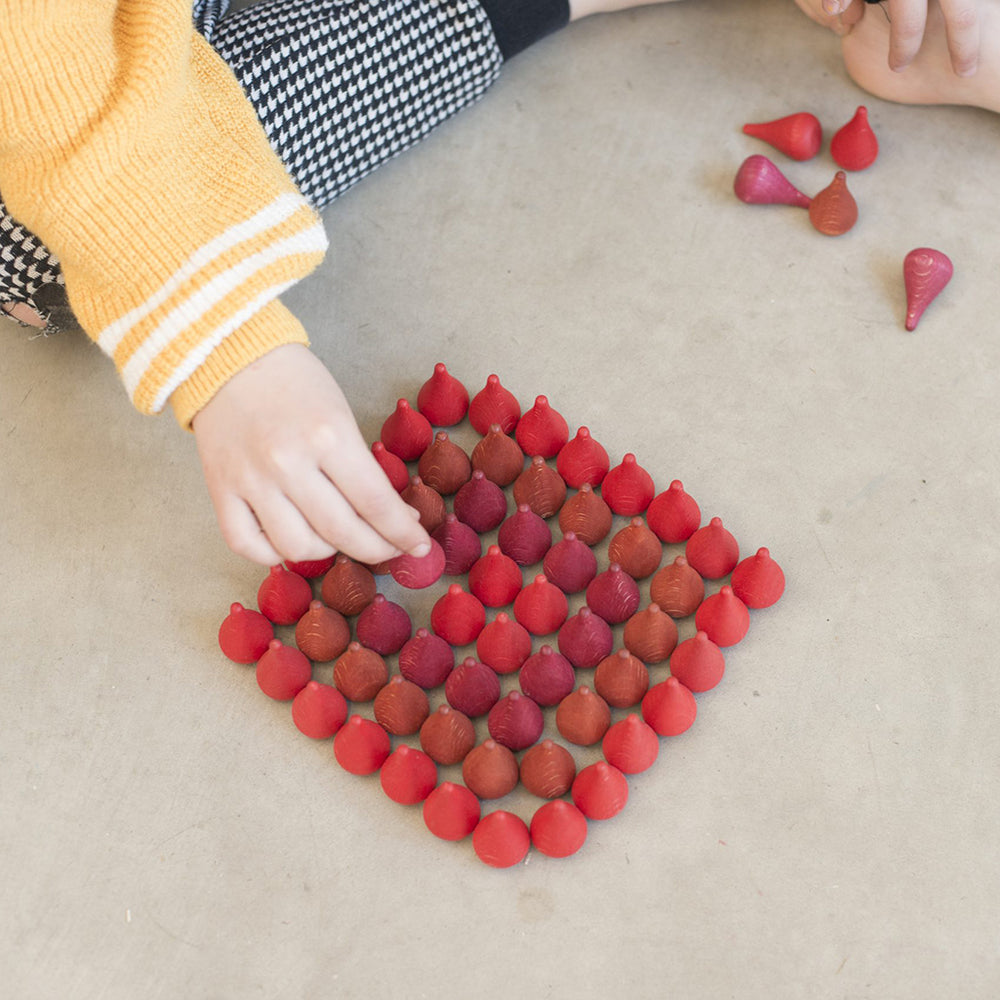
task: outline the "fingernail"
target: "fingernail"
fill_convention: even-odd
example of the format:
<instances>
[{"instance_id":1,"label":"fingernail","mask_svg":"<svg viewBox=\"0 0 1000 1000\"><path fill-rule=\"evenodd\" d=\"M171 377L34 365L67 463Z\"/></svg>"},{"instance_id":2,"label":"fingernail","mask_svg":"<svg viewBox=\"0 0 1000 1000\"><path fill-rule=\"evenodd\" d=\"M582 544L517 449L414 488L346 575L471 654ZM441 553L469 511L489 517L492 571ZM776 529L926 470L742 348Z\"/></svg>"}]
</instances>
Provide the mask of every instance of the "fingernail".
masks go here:
<instances>
[{"instance_id":1,"label":"fingernail","mask_svg":"<svg viewBox=\"0 0 1000 1000\"><path fill-rule=\"evenodd\" d=\"M429 554L431 550L431 546L429 542L423 542L414 547L410 552L411 555L417 558L421 558Z\"/></svg>"}]
</instances>

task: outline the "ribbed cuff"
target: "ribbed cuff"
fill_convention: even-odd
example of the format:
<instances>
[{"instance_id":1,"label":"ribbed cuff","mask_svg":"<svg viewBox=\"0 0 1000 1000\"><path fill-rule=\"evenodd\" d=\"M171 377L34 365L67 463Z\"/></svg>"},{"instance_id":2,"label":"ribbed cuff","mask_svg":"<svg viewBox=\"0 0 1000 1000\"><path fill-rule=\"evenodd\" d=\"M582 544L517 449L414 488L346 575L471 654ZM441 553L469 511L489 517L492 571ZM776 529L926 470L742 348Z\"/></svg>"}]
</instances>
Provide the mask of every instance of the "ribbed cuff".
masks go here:
<instances>
[{"instance_id":1,"label":"ribbed cuff","mask_svg":"<svg viewBox=\"0 0 1000 1000\"><path fill-rule=\"evenodd\" d=\"M172 393L170 401L176 418L183 428L190 430L191 422L197 413L230 378L273 349L288 343L300 343L308 346L308 337L300 322L277 300L273 300L215 348L197 371Z\"/></svg>"},{"instance_id":2,"label":"ribbed cuff","mask_svg":"<svg viewBox=\"0 0 1000 1000\"><path fill-rule=\"evenodd\" d=\"M495 37L504 60L508 60L540 39L566 26L569 20L569 0L479 0L492 25Z\"/></svg>"}]
</instances>

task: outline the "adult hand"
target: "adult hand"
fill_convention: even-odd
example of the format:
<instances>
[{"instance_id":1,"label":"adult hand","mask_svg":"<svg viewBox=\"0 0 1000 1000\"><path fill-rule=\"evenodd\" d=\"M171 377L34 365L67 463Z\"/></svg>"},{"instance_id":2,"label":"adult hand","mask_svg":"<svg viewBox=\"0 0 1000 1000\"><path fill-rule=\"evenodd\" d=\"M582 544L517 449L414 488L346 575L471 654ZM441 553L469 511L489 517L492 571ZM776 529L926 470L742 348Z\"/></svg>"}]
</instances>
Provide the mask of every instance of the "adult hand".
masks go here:
<instances>
[{"instance_id":1,"label":"adult hand","mask_svg":"<svg viewBox=\"0 0 1000 1000\"><path fill-rule=\"evenodd\" d=\"M890 23L889 67L897 71L902 70L912 62L923 43L928 23L928 8L937 2L942 13L952 67L957 76L971 76L977 71L980 46L980 21L976 0L884 0L881 4ZM822 12L829 18L837 20L848 29L866 14L864 0L821 0ZM874 11L868 11L867 16L880 16Z\"/></svg>"}]
</instances>

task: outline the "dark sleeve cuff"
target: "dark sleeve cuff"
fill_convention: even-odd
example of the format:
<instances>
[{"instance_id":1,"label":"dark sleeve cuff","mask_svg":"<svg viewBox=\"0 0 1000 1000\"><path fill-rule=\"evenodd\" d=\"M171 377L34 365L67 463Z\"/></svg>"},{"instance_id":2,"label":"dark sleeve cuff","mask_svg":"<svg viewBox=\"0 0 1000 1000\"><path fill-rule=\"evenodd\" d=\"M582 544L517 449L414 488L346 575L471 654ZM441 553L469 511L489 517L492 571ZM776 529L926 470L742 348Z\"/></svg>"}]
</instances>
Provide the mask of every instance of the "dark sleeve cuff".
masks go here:
<instances>
[{"instance_id":1,"label":"dark sleeve cuff","mask_svg":"<svg viewBox=\"0 0 1000 1000\"><path fill-rule=\"evenodd\" d=\"M569 20L569 0L479 0L493 27L494 34L505 61L509 59L543 37L565 26Z\"/></svg>"}]
</instances>

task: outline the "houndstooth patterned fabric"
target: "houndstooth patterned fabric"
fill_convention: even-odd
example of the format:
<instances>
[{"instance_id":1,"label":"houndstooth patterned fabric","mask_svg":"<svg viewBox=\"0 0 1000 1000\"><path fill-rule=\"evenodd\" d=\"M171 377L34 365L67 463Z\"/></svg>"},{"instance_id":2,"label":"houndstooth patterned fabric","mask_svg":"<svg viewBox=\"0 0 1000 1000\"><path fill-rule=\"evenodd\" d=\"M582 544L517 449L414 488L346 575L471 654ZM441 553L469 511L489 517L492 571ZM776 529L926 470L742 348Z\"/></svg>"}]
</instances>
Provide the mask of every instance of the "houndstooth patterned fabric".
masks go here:
<instances>
[{"instance_id":1,"label":"houndstooth patterned fabric","mask_svg":"<svg viewBox=\"0 0 1000 1000\"><path fill-rule=\"evenodd\" d=\"M448 117L479 98L497 78L503 61L488 19L480 4L463 0L448 2L417 0L267 0L219 23L211 42L231 67L257 110L270 141L307 199L318 208L324 207L368 173L418 141Z\"/></svg>"},{"instance_id":2,"label":"houndstooth patterned fabric","mask_svg":"<svg viewBox=\"0 0 1000 1000\"><path fill-rule=\"evenodd\" d=\"M2 200L0 200L0 303L26 302L34 308L34 298L42 286L53 283L64 284L58 261L30 231L15 222L8 214Z\"/></svg>"},{"instance_id":3,"label":"houndstooth patterned fabric","mask_svg":"<svg viewBox=\"0 0 1000 1000\"><path fill-rule=\"evenodd\" d=\"M271 143L307 199L320 209L387 160L419 141L446 118L478 99L497 78L503 60L488 18L478 3L467 0L270 0L228 13L229 0L198 0L193 7L194 24L232 68L256 110ZM0 303L24 302L37 310L36 295L45 284L64 284L58 261L35 236L11 219L0 199Z\"/></svg>"}]
</instances>

